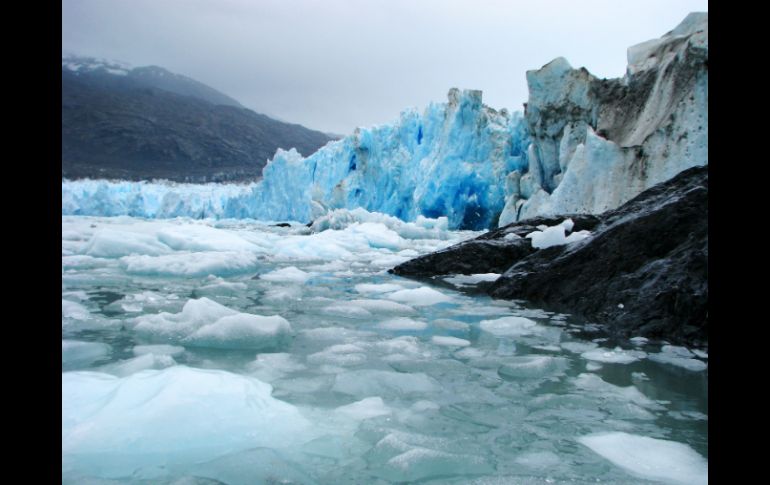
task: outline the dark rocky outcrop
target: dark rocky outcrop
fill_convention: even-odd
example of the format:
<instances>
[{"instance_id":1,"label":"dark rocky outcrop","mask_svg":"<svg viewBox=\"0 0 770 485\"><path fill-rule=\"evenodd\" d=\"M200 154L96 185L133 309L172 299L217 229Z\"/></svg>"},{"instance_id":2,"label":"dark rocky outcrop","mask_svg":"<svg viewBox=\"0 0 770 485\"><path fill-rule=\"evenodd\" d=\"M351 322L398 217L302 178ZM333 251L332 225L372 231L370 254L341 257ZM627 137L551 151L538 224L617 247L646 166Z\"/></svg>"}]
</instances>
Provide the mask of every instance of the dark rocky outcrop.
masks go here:
<instances>
[{"instance_id":1,"label":"dark rocky outcrop","mask_svg":"<svg viewBox=\"0 0 770 485\"><path fill-rule=\"evenodd\" d=\"M570 313L593 322L606 323L610 333L620 336L638 335L688 345L708 344L708 167L696 167L684 171L675 177L644 192L620 207L595 217L566 216L529 220L509 225L475 239L405 263L391 270L395 274L426 278L437 274L503 272L502 276L486 290L495 298L522 299L555 311ZM504 235L513 232L523 236L540 224L552 225L570 217L576 223L573 230L592 229L592 236L577 243L538 250L528 247L529 239L506 240Z\"/></svg>"},{"instance_id":2,"label":"dark rocky outcrop","mask_svg":"<svg viewBox=\"0 0 770 485\"><path fill-rule=\"evenodd\" d=\"M456 274L502 273L513 265L536 251L531 245L529 240L523 237L536 230L538 225L552 225L560 223L565 218L551 217L538 217L503 227L489 232L477 238L458 244L437 252L425 255L406 262L392 269L391 273L406 277L428 278L435 275ZM574 231L591 230L599 223L599 219L592 215L571 215L575 224ZM514 234L520 237L515 239L504 239L507 234Z\"/></svg>"}]
</instances>

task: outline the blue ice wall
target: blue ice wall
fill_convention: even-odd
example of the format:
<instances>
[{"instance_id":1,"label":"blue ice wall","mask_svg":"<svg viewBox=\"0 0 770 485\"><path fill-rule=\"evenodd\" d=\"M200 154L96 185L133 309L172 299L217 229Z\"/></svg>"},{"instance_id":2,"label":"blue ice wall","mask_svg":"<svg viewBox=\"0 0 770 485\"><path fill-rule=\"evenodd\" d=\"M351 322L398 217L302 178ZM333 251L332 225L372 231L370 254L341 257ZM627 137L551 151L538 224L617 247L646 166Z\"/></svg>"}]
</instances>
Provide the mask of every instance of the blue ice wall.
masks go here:
<instances>
[{"instance_id":1,"label":"blue ice wall","mask_svg":"<svg viewBox=\"0 0 770 485\"><path fill-rule=\"evenodd\" d=\"M447 103L431 103L422 114L413 109L404 111L395 123L357 130L352 135L327 145L305 159L295 150L279 150L263 171L263 180L253 185L198 185L92 181L62 182L63 214L128 215L147 217L229 217L308 222L333 209L361 207L369 211L392 215L406 221L413 221L420 215L433 218L447 216L450 228L479 229L493 227L505 204L505 177L513 170L526 171L528 164L526 152L529 142L526 125L520 113L499 112L483 105L480 91L451 89Z\"/></svg>"}]
</instances>

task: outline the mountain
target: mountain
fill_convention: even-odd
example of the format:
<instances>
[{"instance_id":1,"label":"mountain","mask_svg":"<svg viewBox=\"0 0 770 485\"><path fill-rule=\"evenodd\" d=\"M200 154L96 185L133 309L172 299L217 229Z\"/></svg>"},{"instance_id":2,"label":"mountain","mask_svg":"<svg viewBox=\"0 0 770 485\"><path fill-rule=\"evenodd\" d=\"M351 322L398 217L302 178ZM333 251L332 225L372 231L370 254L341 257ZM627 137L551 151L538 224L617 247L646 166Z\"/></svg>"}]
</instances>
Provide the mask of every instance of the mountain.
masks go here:
<instances>
[{"instance_id":1,"label":"mountain","mask_svg":"<svg viewBox=\"0 0 770 485\"><path fill-rule=\"evenodd\" d=\"M137 180L163 179L193 182L256 180L260 175L266 162L279 148L288 149L293 148L308 156L331 140L329 136L302 126L278 121L245 108L233 99L199 82L155 66L131 68L121 63L88 58L68 56L62 58L62 176L66 178L101 178Z\"/></svg>"},{"instance_id":2,"label":"mountain","mask_svg":"<svg viewBox=\"0 0 770 485\"><path fill-rule=\"evenodd\" d=\"M204 191L177 193L173 187L132 187L129 204L124 187L93 184L65 187L69 213L88 214L91 207L109 208L110 213L122 213L130 206L133 214L181 214L185 208L172 203L173 211L158 210L157 194L198 203L210 200L205 206L208 215L309 222L333 210L361 208L398 217L405 221L445 216L451 229L486 229L537 216L583 213L598 214L615 208L649 188L689 168L708 164L708 14L695 12L665 36L629 48L627 76L620 79L598 79L583 68L574 70L563 57L527 74L530 94L524 115L484 106L481 91L450 89L447 103L431 103L423 112L407 108L394 123L358 129L351 135L330 143L308 157L294 150L278 150L264 169L263 179L246 193L233 193L228 187L215 194Z\"/></svg>"}]
</instances>

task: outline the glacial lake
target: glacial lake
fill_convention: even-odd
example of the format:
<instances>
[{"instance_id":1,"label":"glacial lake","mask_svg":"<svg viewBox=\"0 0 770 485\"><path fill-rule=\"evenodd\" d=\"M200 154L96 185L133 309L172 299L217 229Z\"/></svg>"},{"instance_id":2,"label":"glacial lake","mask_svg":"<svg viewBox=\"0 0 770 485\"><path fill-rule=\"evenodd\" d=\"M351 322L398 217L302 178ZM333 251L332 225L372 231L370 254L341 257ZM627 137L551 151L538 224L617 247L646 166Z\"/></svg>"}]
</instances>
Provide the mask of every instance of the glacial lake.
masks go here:
<instances>
[{"instance_id":1,"label":"glacial lake","mask_svg":"<svg viewBox=\"0 0 770 485\"><path fill-rule=\"evenodd\" d=\"M571 316L462 291L496 275L448 277L439 285L388 275L387 270L404 261L482 234L478 232L448 230L436 220L410 224L374 214L313 235L305 226L279 227L253 220L144 219L129 217L62 216L62 471L64 483L273 484L383 484L708 483L708 356L704 349L689 349L642 339L615 343L596 325L577 325Z\"/></svg>"}]
</instances>

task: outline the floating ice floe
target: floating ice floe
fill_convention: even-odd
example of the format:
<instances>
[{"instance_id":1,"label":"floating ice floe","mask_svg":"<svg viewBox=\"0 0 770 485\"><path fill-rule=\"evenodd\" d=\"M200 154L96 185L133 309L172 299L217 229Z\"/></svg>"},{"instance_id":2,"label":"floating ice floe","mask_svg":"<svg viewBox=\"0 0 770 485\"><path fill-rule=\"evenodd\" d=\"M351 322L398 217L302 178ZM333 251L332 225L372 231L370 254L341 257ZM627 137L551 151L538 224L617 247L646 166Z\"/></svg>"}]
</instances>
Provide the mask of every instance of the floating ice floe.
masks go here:
<instances>
[{"instance_id":1,"label":"floating ice floe","mask_svg":"<svg viewBox=\"0 0 770 485\"><path fill-rule=\"evenodd\" d=\"M219 251L189 253L183 252L159 256L136 255L120 257L121 264L128 273L154 275L187 276L228 275L250 271L255 268L257 257L254 253L246 252Z\"/></svg>"},{"instance_id":2,"label":"floating ice floe","mask_svg":"<svg viewBox=\"0 0 770 485\"><path fill-rule=\"evenodd\" d=\"M179 464L191 464L227 453L259 447L282 448L308 434L313 427L294 406L271 397L272 386L255 379L217 370L194 369L182 366L176 366L161 370L146 370L122 378L95 372L66 372L62 374L62 459L84 473L95 472L108 477L129 476L137 467L164 466Z\"/></svg>"},{"instance_id":3,"label":"floating ice floe","mask_svg":"<svg viewBox=\"0 0 770 485\"><path fill-rule=\"evenodd\" d=\"M696 354L683 347L663 345L660 353L649 354L649 359L656 362L673 365L687 370L696 372L705 370L709 367L706 362L694 358Z\"/></svg>"},{"instance_id":4,"label":"floating ice floe","mask_svg":"<svg viewBox=\"0 0 770 485\"><path fill-rule=\"evenodd\" d=\"M466 347L472 344L467 340L449 336L434 336L431 338L431 342L436 345L442 346L453 347Z\"/></svg>"},{"instance_id":5,"label":"floating ice floe","mask_svg":"<svg viewBox=\"0 0 770 485\"><path fill-rule=\"evenodd\" d=\"M424 330L428 326L426 322L403 317L395 318L384 321L377 324L377 328L395 331L417 331Z\"/></svg>"},{"instance_id":6,"label":"floating ice floe","mask_svg":"<svg viewBox=\"0 0 770 485\"><path fill-rule=\"evenodd\" d=\"M591 350L581 353L581 357L588 360L605 363L628 364L635 362L646 357L648 355L644 352L635 350L624 350L618 347L612 350L600 348Z\"/></svg>"},{"instance_id":7,"label":"floating ice floe","mask_svg":"<svg viewBox=\"0 0 770 485\"><path fill-rule=\"evenodd\" d=\"M510 357L505 360L503 365L497 370L501 376L516 379L520 379L548 377L562 374L564 370L568 367L568 363L566 359L562 357L556 357L541 355L527 355L529 356Z\"/></svg>"},{"instance_id":8,"label":"floating ice floe","mask_svg":"<svg viewBox=\"0 0 770 485\"><path fill-rule=\"evenodd\" d=\"M336 408L335 412L339 413L356 420L362 420L392 414L392 410L387 406L384 403L381 397L369 397L356 402Z\"/></svg>"},{"instance_id":9,"label":"floating ice floe","mask_svg":"<svg viewBox=\"0 0 770 485\"><path fill-rule=\"evenodd\" d=\"M283 268L267 273L260 275L259 278L266 281L284 283L295 283L302 284L312 277L311 274L301 270L294 266Z\"/></svg>"},{"instance_id":10,"label":"floating ice floe","mask_svg":"<svg viewBox=\"0 0 770 485\"><path fill-rule=\"evenodd\" d=\"M453 301L452 298L438 291L428 287L424 286L416 289L408 289L396 291L385 296L389 299L400 302L406 303L417 306L424 306Z\"/></svg>"},{"instance_id":11,"label":"floating ice floe","mask_svg":"<svg viewBox=\"0 0 770 485\"><path fill-rule=\"evenodd\" d=\"M513 337L537 334L542 331L536 322L527 318L514 316L510 316L492 320L482 320L479 325L481 329L494 335L500 337Z\"/></svg>"},{"instance_id":12,"label":"floating ice floe","mask_svg":"<svg viewBox=\"0 0 770 485\"><path fill-rule=\"evenodd\" d=\"M136 318L134 330L141 336L146 338L197 347L266 349L279 347L285 343L290 336L292 330L289 322L279 316L263 316L241 313L226 307L204 297L204 298L188 300L180 313L173 314L164 312L152 315L144 315Z\"/></svg>"},{"instance_id":13,"label":"floating ice floe","mask_svg":"<svg viewBox=\"0 0 770 485\"><path fill-rule=\"evenodd\" d=\"M340 393L363 397L384 392L405 396L416 394L430 394L438 391L442 388L436 380L423 373L406 373L378 370L371 370L365 369L337 374L332 390Z\"/></svg>"},{"instance_id":14,"label":"floating ice floe","mask_svg":"<svg viewBox=\"0 0 770 485\"><path fill-rule=\"evenodd\" d=\"M685 444L666 440L634 435L622 432L609 432L581 437L576 440L622 469L639 478L676 484L699 485L708 483L708 464L707 460Z\"/></svg>"},{"instance_id":15,"label":"floating ice floe","mask_svg":"<svg viewBox=\"0 0 770 485\"><path fill-rule=\"evenodd\" d=\"M112 349L110 345L103 343L91 342L72 340L62 340L62 366L84 366L105 358L111 353Z\"/></svg>"}]
</instances>

